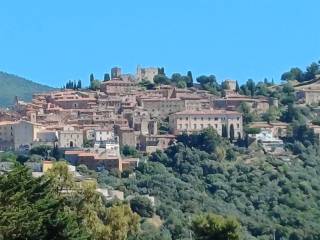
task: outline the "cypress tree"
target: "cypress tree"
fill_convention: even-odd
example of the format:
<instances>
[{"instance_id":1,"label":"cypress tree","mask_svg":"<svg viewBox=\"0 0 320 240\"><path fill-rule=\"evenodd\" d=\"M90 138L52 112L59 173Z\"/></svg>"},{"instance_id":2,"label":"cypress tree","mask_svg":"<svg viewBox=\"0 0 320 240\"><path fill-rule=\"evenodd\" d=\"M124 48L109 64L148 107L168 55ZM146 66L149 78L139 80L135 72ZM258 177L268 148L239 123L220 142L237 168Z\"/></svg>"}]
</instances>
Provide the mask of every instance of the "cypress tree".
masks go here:
<instances>
[{"instance_id":1,"label":"cypress tree","mask_svg":"<svg viewBox=\"0 0 320 240\"><path fill-rule=\"evenodd\" d=\"M238 82L237 80L236 82L236 92L239 93L240 89Z\"/></svg>"},{"instance_id":2,"label":"cypress tree","mask_svg":"<svg viewBox=\"0 0 320 240\"><path fill-rule=\"evenodd\" d=\"M78 80L77 87L77 89L81 89L82 88L82 84L81 80Z\"/></svg>"},{"instance_id":3,"label":"cypress tree","mask_svg":"<svg viewBox=\"0 0 320 240\"><path fill-rule=\"evenodd\" d=\"M107 81L111 80L110 79L110 74L109 73L105 73L104 76L104 82Z\"/></svg>"},{"instance_id":4,"label":"cypress tree","mask_svg":"<svg viewBox=\"0 0 320 240\"><path fill-rule=\"evenodd\" d=\"M94 80L94 76L91 72L90 77L90 83L92 83L95 79Z\"/></svg>"},{"instance_id":5,"label":"cypress tree","mask_svg":"<svg viewBox=\"0 0 320 240\"><path fill-rule=\"evenodd\" d=\"M227 127L224 123L222 126L222 137L227 138L228 136Z\"/></svg>"}]
</instances>

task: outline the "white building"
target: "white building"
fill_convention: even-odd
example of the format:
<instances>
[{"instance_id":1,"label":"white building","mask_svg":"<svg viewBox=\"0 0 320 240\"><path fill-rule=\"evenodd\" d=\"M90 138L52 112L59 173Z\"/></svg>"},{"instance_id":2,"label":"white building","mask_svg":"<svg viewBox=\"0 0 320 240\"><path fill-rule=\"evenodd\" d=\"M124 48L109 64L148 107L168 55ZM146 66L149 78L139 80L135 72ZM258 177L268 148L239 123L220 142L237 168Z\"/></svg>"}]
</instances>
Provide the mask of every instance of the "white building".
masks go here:
<instances>
[{"instance_id":1,"label":"white building","mask_svg":"<svg viewBox=\"0 0 320 240\"><path fill-rule=\"evenodd\" d=\"M103 142L111 140L115 139L114 138L114 130L111 128L107 128L109 129L96 129L94 130L95 142Z\"/></svg>"},{"instance_id":2,"label":"white building","mask_svg":"<svg viewBox=\"0 0 320 240\"><path fill-rule=\"evenodd\" d=\"M103 188L97 188L96 191L100 193L104 196L106 200L110 200L117 199L123 201L124 199L124 193L121 191L109 189Z\"/></svg>"},{"instance_id":3,"label":"white building","mask_svg":"<svg viewBox=\"0 0 320 240\"><path fill-rule=\"evenodd\" d=\"M269 129L264 129L258 134L254 134L250 137L254 137L259 144L260 142L263 148L266 152L276 152L280 153L284 151L284 144L282 140L274 137L271 130Z\"/></svg>"}]
</instances>

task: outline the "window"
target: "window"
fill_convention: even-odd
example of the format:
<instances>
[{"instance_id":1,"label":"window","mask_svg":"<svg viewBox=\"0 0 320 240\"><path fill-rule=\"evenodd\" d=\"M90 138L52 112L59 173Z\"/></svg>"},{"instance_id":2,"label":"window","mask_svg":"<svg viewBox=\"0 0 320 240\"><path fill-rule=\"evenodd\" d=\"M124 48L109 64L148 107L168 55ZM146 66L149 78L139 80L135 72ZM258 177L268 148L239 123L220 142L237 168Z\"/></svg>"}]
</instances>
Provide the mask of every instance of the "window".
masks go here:
<instances>
[{"instance_id":1,"label":"window","mask_svg":"<svg viewBox=\"0 0 320 240\"><path fill-rule=\"evenodd\" d=\"M188 117L186 117L186 120L188 120Z\"/></svg>"},{"instance_id":2,"label":"window","mask_svg":"<svg viewBox=\"0 0 320 240\"><path fill-rule=\"evenodd\" d=\"M201 118L202 122L204 119L202 116Z\"/></svg>"},{"instance_id":3,"label":"window","mask_svg":"<svg viewBox=\"0 0 320 240\"><path fill-rule=\"evenodd\" d=\"M201 129L203 129L203 124L199 125L201 126Z\"/></svg>"},{"instance_id":4,"label":"window","mask_svg":"<svg viewBox=\"0 0 320 240\"><path fill-rule=\"evenodd\" d=\"M218 128L218 126L219 125L215 124L215 128Z\"/></svg>"},{"instance_id":5,"label":"window","mask_svg":"<svg viewBox=\"0 0 320 240\"><path fill-rule=\"evenodd\" d=\"M237 128L241 127L239 126L241 125L237 124Z\"/></svg>"},{"instance_id":6,"label":"window","mask_svg":"<svg viewBox=\"0 0 320 240\"><path fill-rule=\"evenodd\" d=\"M196 129L197 128L195 123L194 125L194 129Z\"/></svg>"},{"instance_id":7,"label":"window","mask_svg":"<svg viewBox=\"0 0 320 240\"><path fill-rule=\"evenodd\" d=\"M197 119L195 116L194 118L195 122Z\"/></svg>"},{"instance_id":8,"label":"window","mask_svg":"<svg viewBox=\"0 0 320 240\"><path fill-rule=\"evenodd\" d=\"M185 128L188 129L188 124L185 124Z\"/></svg>"},{"instance_id":9,"label":"window","mask_svg":"<svg viewBox=\"0 0 320 240\"><path fill-rule=\"evenodd\" d=\"M179 124L179 129L182 129L182 124Z\"/></svg>"},{"instance_id":10,"label":"window","mask_svg":"<svg viewBox=\"0 0 320 240\"><path fill-rule=\"evenodd\" d=\"M209 116L208 120L211 121L211 118Z\"/></svg>"},{"instance_id":11,"label":"window","mask_svg":"<svg viewBox=\"0 0 320 240\"><path fill-rule=\"evenodd\" d=\"M218 121L218 118L216 117L213 119L216 121Z\"/></svg>"}]
</instances>

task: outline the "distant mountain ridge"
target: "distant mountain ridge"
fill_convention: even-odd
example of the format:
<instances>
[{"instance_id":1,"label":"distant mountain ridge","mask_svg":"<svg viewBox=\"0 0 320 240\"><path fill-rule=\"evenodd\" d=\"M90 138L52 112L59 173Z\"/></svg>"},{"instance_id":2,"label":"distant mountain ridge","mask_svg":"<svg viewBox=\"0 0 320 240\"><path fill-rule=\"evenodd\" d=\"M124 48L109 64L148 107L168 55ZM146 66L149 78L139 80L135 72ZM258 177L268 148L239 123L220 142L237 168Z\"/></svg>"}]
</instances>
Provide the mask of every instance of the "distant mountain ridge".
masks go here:
<instances>
[{"instance_id":1,"label":"distant mountain ridge","mask_svg":"<svg viewBox=\"0 0 320 240\"><path fill-rule=\"evenodd\" d=\"M20 100L29 101L32 99L32 94L42 92L52 91L55 90L54 88L31 81L19 76L0 71L0 107L7 107L13 105L15 96L18 96Z\"/></svg>"}]
</instances>

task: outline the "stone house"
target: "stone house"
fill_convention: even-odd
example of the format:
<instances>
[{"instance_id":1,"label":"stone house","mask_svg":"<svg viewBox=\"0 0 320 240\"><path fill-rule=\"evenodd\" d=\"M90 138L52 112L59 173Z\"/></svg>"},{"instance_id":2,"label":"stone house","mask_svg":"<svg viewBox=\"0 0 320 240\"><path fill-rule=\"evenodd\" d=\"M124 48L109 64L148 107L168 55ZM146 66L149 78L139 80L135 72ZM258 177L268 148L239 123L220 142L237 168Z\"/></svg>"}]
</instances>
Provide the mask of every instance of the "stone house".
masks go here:
<instances>
[{"instance_id":1,"label":"stone house","mask_svg":"<svg viewBox=\"0 0 320 240\"><path fill-rule=\"evenodd\" d=\"M296 99L301 103L309 104L309 105L313 104L317 104L317 106L320 102L320 89L302 89L296 92Z\"/></svg>"},{"instance_id":2,"label":"stone house","mask_svg":"<svg viewBox=\"0 0 320 240\"><path fill-rule=\"evenodd\" d=\"M158 68L154 67L141 68L139 65L137 68L136 78L138 82L139 81L146 80L151 82L152 84L154 81L154 77L159 74L159 72Z\"/></svg>"},{"instance_id":3,"label":"stone house","mask_svg":"<svg viewBox=\"0 0 320 240\"><path fill-rule=\"evenodd\" d=\"M106 93L106 94L115 96L116 95L130 93L137 90L138 86L136 82L130 81L125 81L117 79L114 79L106 82L102 82L100 87L101 91Z\"/></svg>"},{"instance_id":4,"label":"stone house","mask_svg":"<svg viewBox=\"0 0 320 240\"><path fill-rule=\"evenodd\" d=\"M139 147L141 151L143 151L147 153L151 153L156 151L157 150L164 150L174 141L175 137L176 136L172 135L166 134L168 135L140 135Z\"/></svg>"},{"instance_id":5,"label":"stone house","mask_svg":"<svg viewBox=\"0 0 320 240\"><path fill-rule=\"evenodd\" d=\"M13 128L16 123L17 122L7 121L3 121L1 122L0 123L0 150L2 151L12 149L14 148L14 132Z\"/></svg>"},{"instance_id":6,"label":"stone house","mask_svg":"<svg viewBox=\"0 0 320 240\"><path fill-rule=\"evenodd\" d=\"M58 144L60 148L81 148L83 145L83 132L82 130L78 130L73 127L69 126L65 126L63 129L58 132Z\"/></svg>"},{"instance_id":7,"label":"stone house","mask_svg":"<svg viewBox=\"0 0 320 240\"><path fill-rule=\"evenodd\" d=\"M266 97L253 98L236 94L232 94L225 97L221 98L212 99L212 108L217 109L236 110L242 104L240 103L245 103L249 105L252 111L255 111L259 113L263 113L267 111L269 108L269 99L265 98Z\"/></svg>"},{"instance_id":8,"label":"stone house","mask_svg":"<svg viewBox=\"0 0 320 240\"><path fill-rule=\"evenodd\" d=\"M23 151L24 150L28 150L32 148L33 143L37 138L37 136L38 132L42 129L42 125L38 124L23 120L21 120L14 124L13 127L14 145L14 149Z\"/></svg>"}]
</instances>

